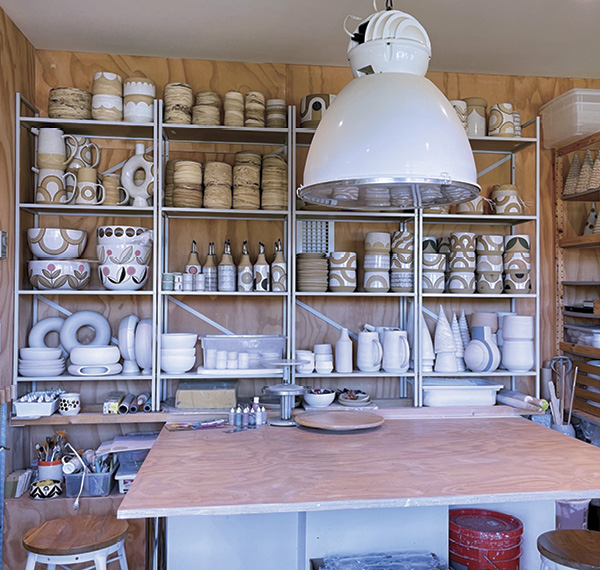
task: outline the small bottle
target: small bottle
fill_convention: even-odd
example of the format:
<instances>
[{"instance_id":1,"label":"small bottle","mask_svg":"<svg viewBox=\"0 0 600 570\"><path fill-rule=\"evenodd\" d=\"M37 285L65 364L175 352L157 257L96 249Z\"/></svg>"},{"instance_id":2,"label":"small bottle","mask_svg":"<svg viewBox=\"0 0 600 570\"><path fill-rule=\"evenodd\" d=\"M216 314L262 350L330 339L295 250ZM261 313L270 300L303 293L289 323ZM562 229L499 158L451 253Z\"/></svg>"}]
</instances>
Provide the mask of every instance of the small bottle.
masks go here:
<instances>
[{"instance_id":1,"label":"small bottle","mask_svg":"<svg viewBox=\"0 0 600 570\"><path fill-rule=\"evenodd\" d=\"M209 250L206 261L204 266L205 282L205 291L217 291L217 273L218 273L215 255L214 242L209 242Z\"/></svg>"},{"instance_id":2,"label":"small bottle","mask_svg":"<svg viewBox=\"0 0 600 570\"><path fill-rule=\"evenodd\" d=\"M256 426L257 424L257 416L254 410L250 409L248 420L249 426Z\"/></svg>"},{"instance_id":3,"label":"small bottle","mask_svg":"<svg viewBox=\"0 0 600 570\"><path fill-rule=\"evenodd\" d=\"M254 396L253 398L252 407L252 411L256 412L255 413L260 410L259 400L259 396Z\"/></svg>"},{"instance_id":4,"label":"small bottle","mask_svg":"<svg viewBox=\"0 0 600 570\"><path fill-rule=\"evenodd\" d=\"M261 408L261 425L267 423L267 412L265 407L263 405Z\"/></svg>"},{"instance_id":5,"label":"small bottle","mask_svg":"<svg viewBox=\"0 0 600 570\"><path fill-rule=\"evenodd\" d=\"M242 427L246 427L248 426L249 418L249 410L248 406L245 406L242 412Z\"/></svg>"},{"instance_id":6,"label":"small bottle","mask_svg":"<svg viewBox=\"0 0 600 570\"><path fill-rule=\"evenodd\" d=\"M273 262L271 266L271 291L286 291L287 287L287 265L282 250L281 239L278 239L275 243L275 254Z\"/></svg>"},{"instance_id":7,"label":"small bottle","mask_svg":"<svg viewBox=\"0 0 600 570\"><path fill-rule=\"evenodd\" d=\"M237 287L238 291L250 292L253 291L253 265L250 258L247 247L247 240L243 241L242 253L239 264L237 268Z\"/></svg>"},{"instance_id":8,"label":"small bottle","mask_svg":"<svg viewBox=\"0 0 600 570\"><path fill-rule=\"evenodd\" d=\"M235 416L234 423L236 427L241 427L242 425L242 410L240 406L238 405L235 411Z\"/></svg>"},{"instance_id":9,"label":"small bottle","mask_svg":"<svg viewBox=\"0 0 600 570\"><path fill-rule=\"evenodd\" d=\"M231 253L231 247L230 240L226 240L224 246L224 252L218 267L218 290L225 292L234 292L236 289L236 268Z\"/></svg>"},{"instance_id":10,"label":"small bottle","mask_svg":"<svg viewBox=\"0 0 600 570\"><path fill-rule=\"evenodd\" d=\"M185 266L185 272L193 275L201 273L202 268L197 252L197 242L194 240L192 240L192 248L189 255L188 260Z\"/></svg>"},{"instance_id":11,"label":"small bottle","mask_svg":"<svg viewBox=\"0 0 600 570\"><path fill-rule=\"evenodd\" d=\"M228 423L230 426L234 426L235 424L235 412L236 414L235 408L232 407L229 412L228 419Z\"/></svg>"},{"instance_id":12,"label":"small bottle","mask_svg":"<svg viewBox=\"0 0 600 570\"><path fill-rule=\"evenodd\" d=\"M270 289L270 267L265 256L265 247L263 243L259 241L259 254L256 262L254 266L254 290L260 292L268 292Z\"/></svg>"}]
</instances>

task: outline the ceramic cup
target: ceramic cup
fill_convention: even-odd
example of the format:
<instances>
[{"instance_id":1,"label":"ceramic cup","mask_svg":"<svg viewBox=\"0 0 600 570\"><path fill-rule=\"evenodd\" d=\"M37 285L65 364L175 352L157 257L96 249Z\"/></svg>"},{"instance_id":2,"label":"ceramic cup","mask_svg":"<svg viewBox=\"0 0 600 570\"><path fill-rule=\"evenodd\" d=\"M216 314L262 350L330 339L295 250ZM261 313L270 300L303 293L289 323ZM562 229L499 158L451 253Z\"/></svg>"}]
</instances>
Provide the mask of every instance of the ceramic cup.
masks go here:
<instances>
[{"instance_id":1,"label":"ceramic cup","mask_svg":"<svg viewBox=\"0 0 600 570\"><path fill-rule=\"evenodd\" d=\"M516 373L524 373L529 371L533 368L535 359L534 356L534 344L533 340L509 340L504 337L502 355L502 366L511 372Z\"/></svg>"},{"instance_id":2,"label":"ceramic cup","mask_svg":"<svg viewBox=\"0 0 600 570\"><path fill-rule=\"evenodd\" d=\"M528 235L521 234L519 235L510 235L504 237L504 253L510 253L518 251L529 252L531 248L530 243L530 239Z\"/></svg>"},{"instance_id":3,"label":"ceramic cup","mask_svg":"<svg viewBox=\"0 0 600 570\"><path fill-rule=\"evenodd\" d=\"M501 235L484 234L477 236L477 240L476 251L478 255L497 255L502 253L504 249L505 236Z\"/></svg>"},{"instance_id":4,"label":"ceramic cup","mask_svg":"<svg viewBox=\"0 0 600 570\"><path fill-rule=\"evenodd\" d=\"M508 315L503 317L502 331L503 339L508 340L533 340L534 336L534 320L533 316L521 315Z\"/></svg>"},{"instance_id":5,"label":"ceramic cup","mask_svg":"<svg viewBox=\"0 0 600 570\"><path fill-rule=\"evenodd\" d=\"M61 481L63 477L62 466L62 462L59 458L59 460L49 461L38 461L38 480L41 481L49 480L56 481Z\"/></svg>"},{"instance_id":6,"label":"ceramic cup","mask_svg":"<svg viewBox=\"0 0 600 570\"><path fill-rule=\"evenodd\" d=\"M61 170L53 169L37 169L33 169L38 175L38 179L35 197L35 203L55 204L59 203L64 204L70 203L74 199L74 194L69 192L67 186L69 179L75 186L76 180L75 175L69 172L66 173Z\"/></svg>"},{"instance_id":7,"label":"ceramic cup","mask_svg":"<svg viewBox=\"0 0 600 570\"><path fill-rule=\"evenodd\" d=\"M503 268L503 258L501 254L495 255L487 255L477 255L476 268L476 273L482 273L487 272L498 273L502 272Z\"/></svg>"},{"instance_id":8,"label":"ceramic cup","mask_svg":"<svg viewBox=\"0 0 600 570\"><path fill-rule=\"evenodd\" d=\"M397 231L393 233L391 241L391 250L393 253L410 252L414 252L414 236L413 232L407 231Z\"/></svg>"},{"instance_id":9,"label":"ceramic cup","mask_svg":"<svg viewBox=\"0 0 600 570\"><path fill-rule=\"evenodd\" d=\"M390 270L390 258L389 254L365 254L363 261L363 266L365 270Z\"/></svg>"},{"instance_id":10,"label":"ceramic cup","mask_svg":"<svg viewBox=\"0 0 600 570\"><path fill-rule=\"evenodd\" d=\"M423 271L445 271L447 263L446 255L442 253L423 253Z\"/></svg>"},{"instance_id":11,"label":"ceramic cup","mask_svg":"<svg viewBox=\"0 0 600 570\"><path fill-rule=\"evenodd\" d=\"M531 253L524 251L512 251L514 252L504 254L503 259L503 267L505 271L516 271L529 272L531 269Z\"/></svg>"},{"instance_id":12,"label":"ceramic cup","mask_svg":"<svg viewBox=\"0 0 600 570\"><path fill-rule=\"evenodd\" d=\"M503 281L501 272L484 272L477 274L477 284L476 289L479 294L499 294L503 292Z\"/></svg>"},{"instance_id":13,"label":"ceramic cup","mask_svg":"<svg viewBox=\"0 0 600 570\"><path fill-rule=\"evenodd\" d=\"M450 236L450 247L452 252L474 252L476 248L476 234L472 232L453 232Z\"/></svg>"},{"instance_id":14,"label":"ceramic cup","mask_svg":"<svg viewBox=\"0 0 600 570\"><path fill-rule=\"evenodd\" d=\"M470 201L460 203L456 207L456 214L463 214L478 215L486 213L486 207L487 199L480 195L474 199Z\"/></svg>"},{"instance_id":15,"label":"ceramic cup","mask_svg":"<svg viewBox=\"0 0 600 570\"><path fill-rule=\"evenodd\" d=\"M120 186L120 175L116 174L106 174L101 177L102 183L105 189L105 196L104 205L111 206L118 206L127 204L130 199L129 194L126 189Z\"/></svg>"},{"instance_id":16,"label":"ceramic cup","mask_svg":"<svg viewBox=\"0 0 600 570\"><path fill-rule=\"evenodd\" d=\"M387 292L390 288L390 276L389 271L382 271L377 270L373 271L364 271L364 290L368 292Z\"/></svg>"},{"instance_id":17,"label":"ceramic cup","mask_svg":"<svg viewBox=\"0 0 600 570\"><path fill-rule=\"evenodd\" d=\"M357 286L357 274L355 270L345 269L335 269L329 271L329 290L335 292L353 292Z\"/></svg>"},{"instance_id":18,"label":"ceramic cup","mask_svg":"<svg viewBox=\"0 0 600 570\"><path fill-rule=\"evenodd\" d=\"M486 116L487 102L485 99L478 97L471 97L463 99L467 105L467 135L477 137L486 136Z\"/></svg>"},{"instance_id":19,"label":"ceramic cup","mask_svg":"<svg viewBox=\"0 0 600 570\"><path fill-rule=\"evenodd\" d=\"M77 170L77 181L75 195L75 204L84 205L98 205L103 203L106 195L104 186L97 182L97 178L96 169L84 167Z\"/></svg>"},{"instance_id":20,"label":"ceramic cup","mask_svg":"<svg viewBox=\"0 0 600 570\"><path fill-rule=\"evenodd\" d=\"M498 215L518 215L522 214L523 207L523 203L518 193L517 186L510 184L494 186L491 195L494 205L494 213Z\"/></svg>"},{"instance_id":21,"label":"ceramic cup","mask_svg":"<svg viewBox=\"0 0 600 570\"><path fill-rule=\"evenodd\" d=\"M450 102L454 109L464 129L467 130L467 103L462 100L451 100Z\"/></svg>"},{"instance_id":22,"label":"ceramic cup","mask_svg":"<svg viewBox=\"0 0 600 570\"><path fill-rule=\"evenodd\" d=\"M448 279L447 290L451 293L475 293L475 275L471 272L451 272Z\"/></svg>"},{"instance_id":23,"label":"ceramic cup","mask_svg":"<svg viewBox=\"0 0 600 570\"><path fill-rule=\"evenodd\" d=\"M150 79L139 77L130 77L125 80L123 86L124 105L123 108L123 118L125 122L142 123L148 123L153 121L153 108L156 91L155 83Z\"/></svg>"},{"instance_id":24,"label":"ceramic cup","mask_svg":"<svg viewBox=\"0 0 600 570\"><path fill-rule=\"evenodd\" d=\"M505 293L522 294L526 294L531 292L532 288L529 272L520 272L506 271L504 274L504 289Z\"/></svg>"},{"instance_id":25,"label":"ceramic cup","mask_svg":"<svg viewBox=\"0 0 600 570\"><path fill-rule=\"evenodd\" d=\"M432 236L426 236L422 238L422 249L423 253L438 253L437 237Z\"/></svg>"},{"instance_id":26,"label":"ceramic cup","mask_svg":"<svg viewBox=\"0 0 600 570\"><path fill-rule=\"evenodd\" d=\"M390 282L390 287L393 292L412 292L414 288L414 275L412 269L408 271L399 270L397 271L392 269L391 273Z\"/></svg>"},{"instance_id":27,"label":"ceramic cup","mask_svg":"<svg viewBox=\"0 0 600 570\"><path fill-rule=\"evenodd\" d=\"M514 136L513 107L511 103L500 103L491 106L489 114L488 135L491 136L510 137Z\"/></svg>"},{"instance_id":28,"label":"ceramic cup","mask_svg":"<svg viewBox=\"0 0 600 570\"><path fill-rule=\"evenodd\" d=\"M390 266L392 270L408 270L412 271L414 264L414 255L411 253L392 253L391 266ZM434 254L427 254L430 255L436 255Z\"/></svg>"},{"instance_id":29,"label":"ceramic cup","mask_svg":"<svg viewBox=\"0 0 600 570\"><path fill-rule=\"evenodd\" d=\"M81 408L80 398L80 394L74 392L72 393L65 393L61 394L59 401L59 405L58 410L60 414L66 416L70 416L78 414Z\"/></svg>"},{"instance_id":30,"label":"ceramic cup","mask_svg":"<svg viewBox=\"0 0 600 570\"><path fill-rule=\"evenodd\" d=\"M349 269L356 270L357 266L357 256L356 252L331 252L329 256L329 269Z\"/></svg>"},{"instance_id":31,"label":"ceramic cup","mask_svg":"<svg viewBox=\"0 0 600 570\"><path fill-rule=\"evenodd\" d=\"M371 232L366 234L365 239L365 251L369 250L372 252L389 252L391 245L391 235L386 232Z\"/></svg>"},{"instance_id":32,"label":"ceramic cup","mask_svg":"<svg viewBox=\"0 0 600 570\"><path fill-rule=\"evenodd\" d=\"M460 251L454 252L454 251L450 253L448 267L450 271L465 271L474 272L476 268L476 254L472 251Z\"/></svg>"},{"instance_id":33,"label":"ceramic cup","mask_svg":"<svg viewBox=\"0 0 600 570\"><path fill-rule=\"evenodd\" d=\"M442 271L424 271L422 275L422 293L440 293L444 292L445 288L445 273Z\"/></svg>"},{"instance_id":34,"label":"ceramic cup","mask_svg":"<svg viewBox=\"0 0 600 570\"><path fill-rule=\"evenodd\" d=\"M297 365L297 371L302 374L309 374L314 371L315 363L315 359L313 351L301 350L296 350L296 359L300 361L300 364Z\"/></svg>"}]
</instances>

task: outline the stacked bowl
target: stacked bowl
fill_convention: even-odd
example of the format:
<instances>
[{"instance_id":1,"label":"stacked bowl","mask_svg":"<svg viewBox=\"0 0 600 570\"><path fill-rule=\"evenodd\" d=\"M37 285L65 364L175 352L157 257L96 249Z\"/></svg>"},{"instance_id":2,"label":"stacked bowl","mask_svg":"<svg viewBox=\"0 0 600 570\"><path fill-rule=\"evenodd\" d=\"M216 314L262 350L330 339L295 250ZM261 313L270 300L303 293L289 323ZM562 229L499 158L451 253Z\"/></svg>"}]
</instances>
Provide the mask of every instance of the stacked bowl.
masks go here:
<instances>
[{"instance_id":1,"label":"stacked bowl","mask_svg":"<svg viewBox=\"0 0 600 570\"><path fill-rule=\"evenodd\" d=\"M530 371L533 367L535 363L534 338L534 316L508 315L503 318L502 336L503 340L502 353L502 366L513 373L524 373Z\"/></svg>"},{"instance_id":2,"label":"stacked bowl","mask_svg":"<svg viewBox=\"0 0 600 570\"><path fill-rule=\"evenodd\" d=\"M476 234L471 232L455 232L450 234L450 248L449 267L450 273L447 288L450 293L475 293L476 249Z\"/></svg>"},{"instance_id":3,"label":"stacked bowl","mask_svg":"<svg viewBox=\"0 0 600 570\"><path fill-rule=\"evenodd\" d=\"M37 259L28 262L28 277L33 287L37 289L67 289L76 290L83 289L90 281L90 268L89 263L76 259L83 254L87 240L87 233L82 230L59 228L29 228L27 232L27 239L30 250Z\"/></svg>"},{"instance_id":4,"label":"stacked bowl","mask_svg":"<svg viewBox=\"0 0 600 570\"><path fill-rule=\"evenodd\" d=\"M195 347L198 337L196 333L166 333L161 335L161 369L168 374L183 374L194 367L196 360L196 351Z\"/></svg>"},{"instance_id":5,"label":"stacked bowl","mask_svg":"<svg viewBox=\"0 0 600 570\"><path fill-rule=\"evenodd\" d=\"M308 292L326 292L328 285L328 262L324 253L300 253L296 255L297 263L297 283L299 291Z\"/></svg>"},{"instance_id":6,"label":"stacked bowl","mask_svg":"<svg viewBox=\"0 0 600 570\"><path fill-rule=\"evenodd\" d=\"M390 288L390 259L391 235L386 232L371 232L366 234L365 239L364 272L364 290L368 292L388 292Z\"/></svg>"},{"instance_id":7,"label":"stacked bowl","mask_svg":"<svg viewBox=\"0 0 600 570\"><path fill-rule=\"evenodd\" d=\"M503 289L502 273L503 269L504 236L500 235L487 235L479 235L477 239L476 251L477 257L476 262L477 284L477 292L484 294L493 294L502 293Z\"/></svg>"},{"instance_id":8,"label":"stacked bowl","mask_svg":"<svg viewBox=\"0 0 600 570\"><path fill-rule=\"evenodd\" d=\"M331 252L329 258L329 290L333 292L351 292L355 291L357 284L356 272L357 264L357 256L356 252Z\"/></svg>"},{"instance_id":9,"label":"stacked bowl","mask_svg":"<svg viewBox=\"0 0 600 570\"><path fill-rule=\"evenodd\" d=\"M18 371L20 376L31 377L52 377L61 375L65 369L65 360L62 356L62 352L61 348L28 347L19 349Z\"/></svg>"},{"instance_id":10,"label":"stacked bowl","mask_svg":"<svg viewBox=\"0 0 600 570\"><path fill-rule=\"evenodd\" d=\"M151 259L153 235L151 230L143 227L127 226L100 226L97 231L98 244L96 249L99 261L99 277L105 288L112 290L137 290L144 286L148 278L149 272L149 264Z\"/></svg>"},{"instance_id":11,"label":"stacked bowl","mask_svg":"<svg viewBox=\"0 0 600 570\"><path fill-rule=\"evenodd\" d=\"M519 294L525 294L530 293L532 288L530 277L531 264L530 243L530 239L528 235L510 235L504 237L504 290L506 293Z\"/></svg>"},{"instance_id":12,"label":"stacked bowl","mask_svg":"<svg viewBox=\"0 0 600 570\"><path fill-rule=\"evenodd\" d=\"M390 284L392 292L412 292L414 285L414 234L410 231L397 231L392 235L391 244L391 277Z\"/></svg>"},{"instance_id":13,"label":"stacked bowl","mask_svg":"<svg viewBox=\"0 0 600 570\"><path fill-rule=\"evenodd\" d=\"M71 349L70 356L70 365L68 369L70 374L77 376L114 375L119 374L122 370L122 366L119 362L121 355L118 345L75 346Z\"/></svg>"}]
</instances>

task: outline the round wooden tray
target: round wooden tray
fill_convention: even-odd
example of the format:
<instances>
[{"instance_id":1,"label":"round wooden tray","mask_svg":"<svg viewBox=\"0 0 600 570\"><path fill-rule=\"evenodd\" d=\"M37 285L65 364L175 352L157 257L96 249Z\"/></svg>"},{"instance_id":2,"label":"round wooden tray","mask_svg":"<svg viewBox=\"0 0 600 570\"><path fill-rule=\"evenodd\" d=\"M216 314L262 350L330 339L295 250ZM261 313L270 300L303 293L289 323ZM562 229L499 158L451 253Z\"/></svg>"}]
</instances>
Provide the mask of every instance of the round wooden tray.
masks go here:
<instances>
[{"instance_id":1,"label":"round wooden tray","mask_svg":"<svg viewBox=\"0 0 600 570\"><path fill-rule=\"evenodd\" d=\"M300 414L294 418L297 423L305 427L328 430L342 431L346 431L368 429L379 426L384 423L384 418L380 415L369 412L355 411L320 411Z\"/></svg>"}]
</instances>

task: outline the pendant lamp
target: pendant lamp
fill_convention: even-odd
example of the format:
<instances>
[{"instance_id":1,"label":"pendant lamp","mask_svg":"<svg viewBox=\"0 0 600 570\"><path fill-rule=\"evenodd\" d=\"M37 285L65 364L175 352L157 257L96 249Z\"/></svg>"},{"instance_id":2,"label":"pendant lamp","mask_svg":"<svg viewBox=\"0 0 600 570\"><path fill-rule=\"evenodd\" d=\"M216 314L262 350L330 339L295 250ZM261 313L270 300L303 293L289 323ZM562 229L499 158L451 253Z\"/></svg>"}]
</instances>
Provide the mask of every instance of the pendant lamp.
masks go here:
<instances>
[{"instance_id":1,"label":"pendant lamp","mask_svg":"<svg viewBox=\"0 0 600 570\"><path fill-rule=\"evenodd\" d=\"M414 17L389 8L375 13L360 23L354 33L346 31L351 37L348 54L354 78L334 100L324 114L317 128L308 153L304 174L304 185L298 189L298 196L304 201L325 206L356 210L399 210L465 202L475 198L480 190L473 156L466 133L453 107L437 87L425 77L431 55L430 41L425 30Z\"/></svg>"}]
</instances>

